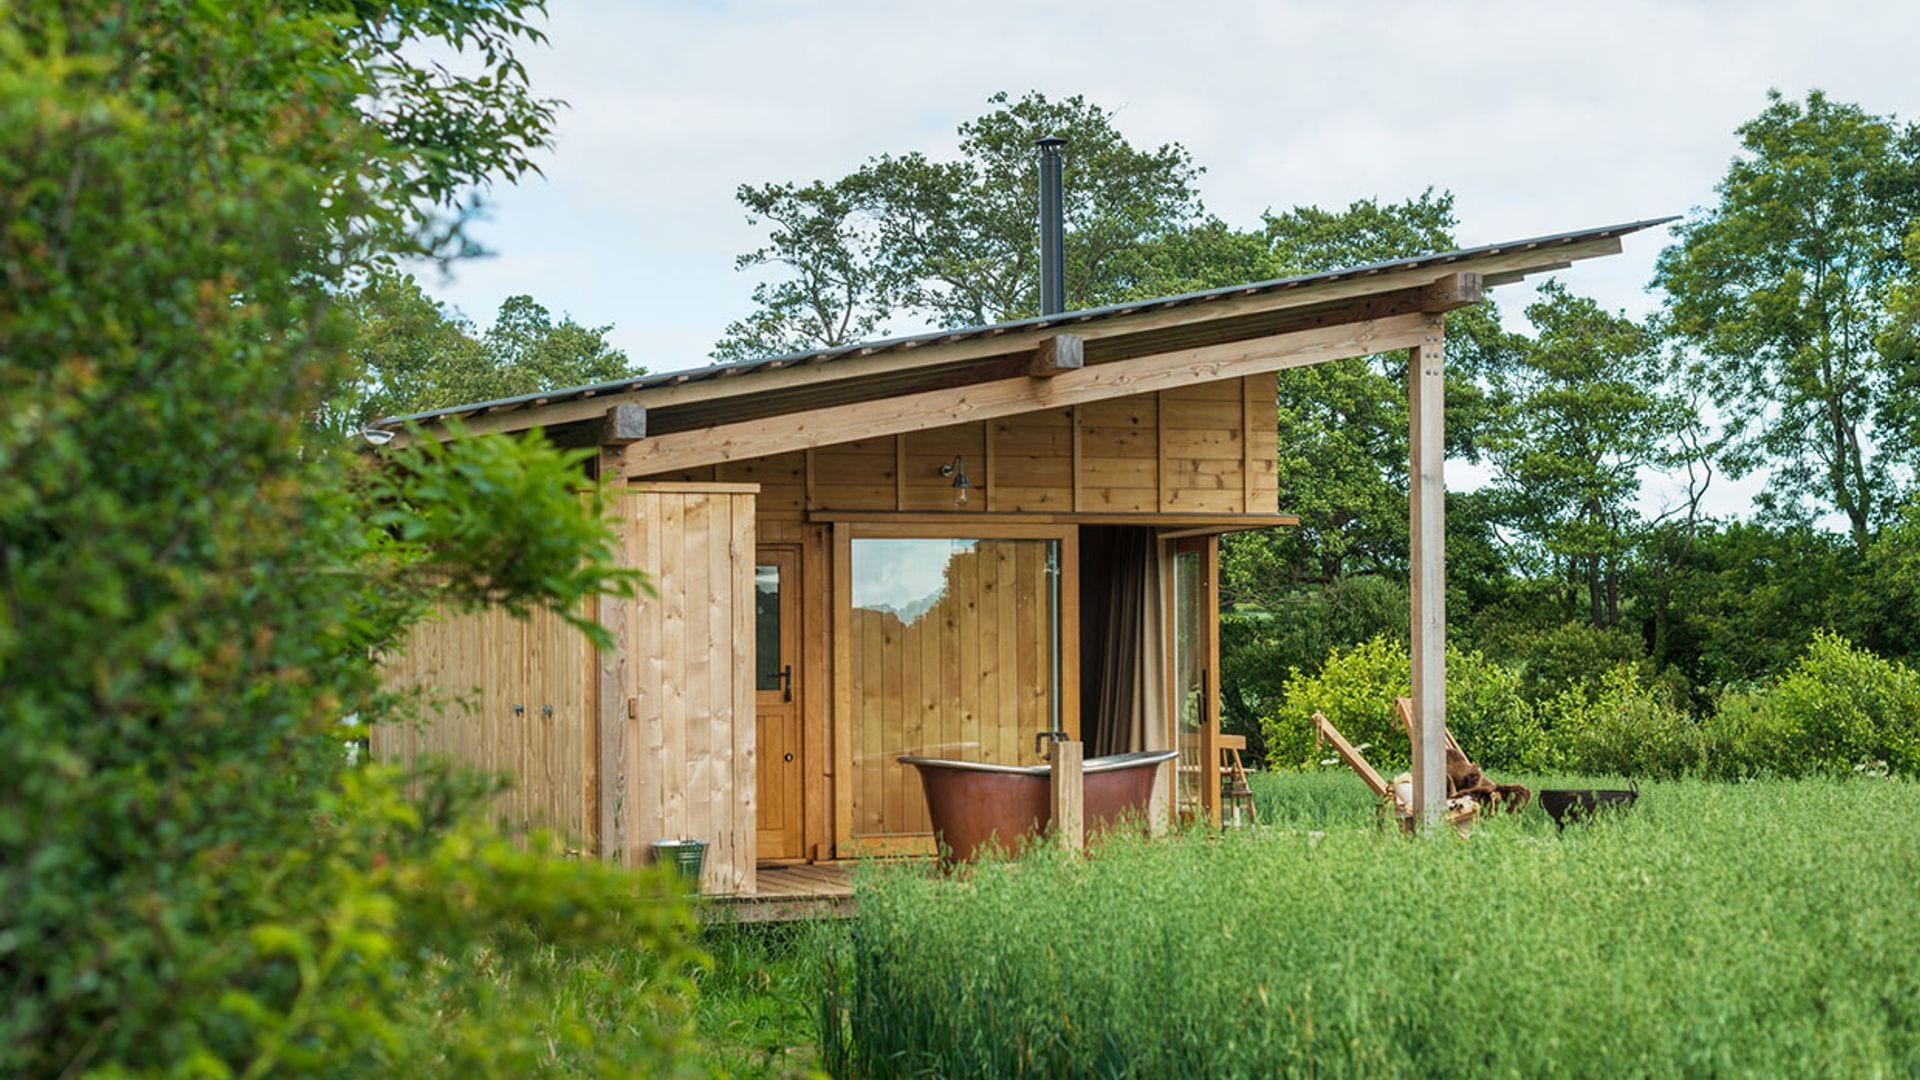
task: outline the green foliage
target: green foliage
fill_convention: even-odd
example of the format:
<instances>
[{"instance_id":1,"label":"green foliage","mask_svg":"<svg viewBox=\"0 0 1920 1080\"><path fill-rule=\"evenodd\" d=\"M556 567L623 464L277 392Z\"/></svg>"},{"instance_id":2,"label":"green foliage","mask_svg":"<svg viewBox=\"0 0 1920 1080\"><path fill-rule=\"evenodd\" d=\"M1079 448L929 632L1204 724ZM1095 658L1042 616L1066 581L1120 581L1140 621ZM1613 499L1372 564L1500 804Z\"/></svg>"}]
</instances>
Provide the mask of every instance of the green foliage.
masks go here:
<instances>
[{"instance_id":1,"label":"green foliage","mask_svg":"<svg viewBox=\"0 0 1920 1080\"><path fill-rule=\"evenodd\" d=\"M1887 655L1920 661L1920 492L1903 504L1897 517L1881 530L1869 552L1864 576L1868 586L1857 600L1858 608L1867 613L1867 619L1852 629L1856 637Z\"/></svg>"},{"instance_id":2,"label":"green foliage","mask_svg":"<svg viewBox=\"0 0 1920 1080\"><path fill-rule=\"evenodd\" d=\"M1450 648L1448 656L1448 724L1473 759L1491 770L1530 771L1547 766L1639 778L1801 776L1869 771L1920 776L1920 674L1821 630L1791 669L1761 688L1723 692L1710 715L1698 720L1685 709L1678 688L1670 680L1650 678L1637 660L1607 664L1608 633L1571 623L1570 656L1587 655L1585 676L1553 681ZM1407 738L1391 702L1408 694L1408 659L1404 644L1384 636L1350 649L1336 649L1316 674L1290 673L1277 704L1263 717L1268 764L1281 769L1308 768L1330 757L1316 742L1310 716L1320 710L1385 774L1404 769L1409 757Z\"/></svg>"},{"instance_id":3,"label":"green foliage","mask_svg":"<svg viewBox=\"0 0 1920 1080\"><path fill-rule=\"evenodd\" d=\"M879 335L893 312L900 285L881 248L876 219L881 200L864 170L832 183L741 185L735 197L747 209L749 225L765 225L770 231L767 244L736 259L736 270L775 266L789 275L756 284L752 294L755 311L730 325L712 353L716 360L736 360L830 348Z\"/></svg>"},{"instance_id":4,"label":"green foliage","mask_svg":"<svg viewBox=\"0 0 1920 1080\"><path fill-rule=\"evenodd\" d=\"M1891 772L1904 776L1920 775L1920 674L1905 665L1884 660L1832 633L1818 632L1798 662L1779 680L1759 690L1729 692L1705 727L1715 770L1730 776L1843 774L1857 770Z\"/></svg>"},{"instance_id":5,"label":"green foliage","mask_svg":"<svg viewBox=\"0 0 1920 1080\"><path fill-rule=\"evenodd\" d=\"M1898 627L1875 616L1894 594L1868 574L1846 538L1800 526L1778 528L1739 522L1699 530L1676 557L1658 556L1665 579L1647 604L1660 623L1653 663L1680 668L1696 686L1717 687L1760 681L1783 672L1823 626L1882 649L1897 640L1883 636Z\"/></svg>"},{"instance_id":6,"label":"green foliage","mask_svg":"<svg viewBox=\"0 0 1920 1080\"><path fill-rule=\"evenodd\" d=\"M1563 768L1586 773L1664 779L1700 774L1705 750L1699 725L1676 704L1670 689L1644 680L1638 664L1626 663L1605 670L1588 686L1573 686L1541 704L1540 710L1557 762Z\"/></svg>"},{"instance_id":7,"label":"green foliage","mask_svg":"<svg viewBox=\"0 0 1920 1080\"><path fill-rule=\"evenodd\" d=\"M0 631L0 986L0 1074L515 1075L552 1070L655 1073L669 1067L686 1038L689 915L656 878L553 857L538 839L516 847L474 821L478 786L346 768L343 719L396 720L369 660L432 602L577 607L592 591L628 578L604 562L607 534L572 493L573 461L535 442L483 441L404 453L388 473L315 425L355 370L337 297L402 254L459 254L473 185L519 175L546 138L550 107L530 97L513 46L537 38L532 3L223 4L10 3L0 31ZM541 956L616 943L647 956L651 982L619 987L617 1039L589 1038L582 1019L602 1006L543 994ZM407 59L456 44L468 50L464 76Z\"/></svg>"},{"instance_id":8,"label":"green foliage","mask_svg":"<svg viewBox=\"0 0 1920 1080\"><path fill-rule=\"evenodd\" d=\"M1813 90L1802 104L1770 92L1767 109L1739 129L1743 150L1719 186L1720 202L1679 228L1679 243L1661 254L1655 284L1667 292L1669 331L1700 354L1686 372L1716 403L1732 438L1721 459L1735 474L1766 465L1773 508L1789 520L1804 520L1808 505L1846 515L1855 549L1863 553L1894 502L1893 462L1877 448L1877 416L1912 416L1914 383L1892 363L1902 355L1897 308L1912 267L1902 247L1920 214L1920 133Z\"/></svg>"},{"instance_id":9,"label":"green foliage","mask_svg":"<svg viewBox=\"0 0 1920 1080\"><path fill-rule=\"evenodd\" d=\"M1268 579L1278 583L1326 582L1344 574L1403 571L1406 563L1408 428L1405 353L1311 365L1282 372L1277 385L1280 505L1301 518L1300 527L1243 542L1269 545L1283 574ZM1276 265L1285 273L1311 273L1456 248L1452 195L1428 193L1395 204L1361 199L1339 212L1299 206L1283 215L1266 214L1265 229ZM1515 340L1500 328L1496 309L1490 302L1449 314L1447 344L1448 455L1471 460L1477 457L1497 385L1516 352Z\"/></svg>"},{"instance_id":10,"label":"green foliage","mask_svg":"<svg viewBox=\"0 0 1920 1080\"><path fill-rule=\"evenodd\" d=\"M1599 628L1586 621L1573 621L1544 629L1524 624L1500 627L1490 632L1484 628L1475 636L1476 644L1519 673L1521 695L1532 702L1543 702L1569 691L1586 697L1610 673L1624 665L1635 664L1645 658L1640 640L1618 628Z\"/></svg>"},{"instance_id":11,"label":"green foliage","mask_svg":"<svg viewBox=\"0 0 1920 1080\"><path fill-rule=\"evenodd\" d=\"M1620 621L1621 581L1638 525L1637 499L1641 470L1670 463L1672 439L1689 415L1662 391L1658 360L1647 333L1628 317L1613 314L1549 281L1526 313L1539 335L1522 350L1507 377L1511 396L1501 405L1486 441L1496 473L1492 494L1502 518L1537 551L1537 575L1564 577L1586 591L1585 617L1595 626L1612 627Z\"/></svg>"},{"instance_id":12,"label":"green foliage","mask_svg":"<svg viewBox=\"0 0 1920 1080\"><path fill-rule=\"evenodd\" d=\"M708 924L700 942L713 959L712 967L699 973L696 1028L701 1034L701 1052L715 1073L738 1076L815 1076L821 1037L820 1001L837 975L830 962L834 953L846 947L853 927L844 919L769 924Z\"/></svg>"},{"instance_id":13,"label":"green foliage","mask_svg":"<svg viewBox=\"0 0 1920 1080\"><path fill-rule=\"evenodd\" d=\"M851 984L830 1002L829 1062L843 1075L899 1076L1798 1075L1900 1075L1920 1068L1920 953L1895 945L1910 938L1911 869L1920 853L1913 783L1646 784L1633 811L1557 835L1540 810L1483 823L1468 841L1411 842L1375 824L1363 798L1345 820L1311 832L1288 826L1203 840L1109 841L1095 858L1074 861L1046 851L1019 862L981 865L960 882L905 867L879 868L859 881L861 920L844 962ZM1270 800L1283 806L1322 777L1255 778Z\"/></svg>"},{"instance_id":14,"label":"green foliage","mask_svg":"<svg viewBox=\"0 0 1920 1080\"><path fill-rule=\"evenodd\" d=\"M1269 764L1277 768L1308 768L1330 755L1317 744L1312 714L1320 711L1382 772L1389 775L1408 767L1410 752L1406 731L1394 708L1394 698L1410 695L1410 660L1405 643L1383 635L1349 649L1336 650L1316 674L1291 673L1280 702L1264 719ZM1449 728L1478 763L1490 769L1534 769L1546 761L1548 745L1531 706L1520 694L1518 676L1477 653L1447 649L1447 719Z\"/></svg>"},{"instance_id":15,"label":"green foliage","mask_svg":"<svg viewBox=\"0 0 1920 1080\"><path fill-rule=\"evenodd\" d=\"M345 306L356 330L352 347L359 371L329 414L337 430L349 435L374 419L407 415L438 408L611 381L642 374L605 336L612 326L584 327L568 316L555 323L550 312L527 295L510 296L502 304L491 327L483 333L427 296L411 276L385 272L356 293Z\"/></svg>"},{"instance_id":16,"label":"green foliage","mask_svg":"<svg viewBox=\"0 0 1920 1080\"><path fill-rule=\"evenodd\" d=\"M585 482L580 464L592 456L592 450L548 451L536 437L523 442L499 438L465 438L455 423L448 441L423 438L392 454L366 481L364 497L375 509L368 522L376 528L378 558L391 574L428 578L438 601L471 607L496 606L522 617L538 605L553 605L561 616L598 642L606 642L604 628L567 602L594 595L632 595L641 578L637 571L620 568L619 537L607 520L610 496L603 487Z\"/></svg>"},{"instance_id":17,"label":"green foliage","mask_svg":"<svg viewBox=\"0 0 1920 1080\"><path fill-rule=\"evenodd\" d=\"M1055 101L1035 92L1016 99L1001 91L988 100L995 109L960 126L960 158L937 162L920 153L877 156L839 180L741 186L737 194L751 223L769 226L768 243L736 260L739 268L779 267L783 274L754 288L755 313L730 325L713 352L717 359L736 359L836 346L884 332L897 317L946 326L980 325L1038 314L1035 140L1045 135L1065 136L1066 296L1069 307L1086 307L1218 283L1212 259L1224 258L1235 268L1261 264L1257 242L1204 217L1194 186L1200 171L1177 143L1143 151L1126 142L1109 113L1077 96ZM1192 226L1203 231L1167 250L1160 247Z\"/></svg>"},{"instance_id":18,"label":"green foliage","mask_svg":"<svg viewBox=\"0 0 1920 1080\"><path fill-rule=\"evenodd\" d=\"M1251 738L1249 748L1259 760L1265 759L1265 734L1260 721L1281 699L1289 671L1315 672L1333 649L1356 645L1380 635L1396 634L1408 625L1408 587L1404 581L1376 576L1340 577L1324 586L1297 588L1284 594L1261 596L1268 606L1233 606L1221 613L1222 729ZM1225 538L1221 578L1228 582L1261 581L1263 571L1238 560L1266 553L1266 547L1233 543L1246 532Z\"/></svg>"},{"instance_id":19,"label":"green foliage","mask_svg":"<svg viewBox=\"0 0 1920 1080\"><path fill-rule=\"evenodd\" d=\"M1296 275L1360 266L1453 247L1453 228L1457 224L1451 192L1436 193L1430 188L1415 198L1383 205L1375 198L1358 199L1341 211L1301 205L1281 214L1263 213L1264 233L1276 257L1279 274Z\"/></svg>"},{"instance_id":20,"label":"green foliage","mask_svg":"<svg viewBox=\"0 0 1920 1080\"><path fill-rule=\"evenodd\" d=\"M199 1022L211 1047L254 1044L246 1073L521 1075L561 1071L676 1076L692 1047L693 978L705 959L689 942L695 925L676 878L666 869L629 873L595 862L556 859L546 853L545 837L517 845L462 812L471 795L449 787L450 778L429 776L425 797L409 802L392 774L372 769L344 776L339 793L321 798L322 841L236 859L224 868L246 876L234 891L264 901L255 923L243 924L244 941L225 941L246 979L217 967L203 973L228 979L196 990L213 1004ZM554 964L551 958L615 949L631 957L620 981L593 984ZM199 1051L209 1064L225 1056Z\"/></svg>"}]
</instances>

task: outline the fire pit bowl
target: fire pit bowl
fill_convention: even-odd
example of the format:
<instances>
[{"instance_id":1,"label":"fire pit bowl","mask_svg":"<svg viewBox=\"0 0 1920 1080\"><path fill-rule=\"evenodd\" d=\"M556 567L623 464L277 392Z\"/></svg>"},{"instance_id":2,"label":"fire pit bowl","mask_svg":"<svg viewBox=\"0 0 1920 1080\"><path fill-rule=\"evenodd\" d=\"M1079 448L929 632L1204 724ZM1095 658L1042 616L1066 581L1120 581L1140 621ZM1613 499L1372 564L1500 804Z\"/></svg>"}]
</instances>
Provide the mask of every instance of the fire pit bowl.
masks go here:
<instances>
[{"instance_id":1,"label":"fire pit bowl","mask_svg":"<svg viewBox=\"0 0 1920 1080\"><path fill-rule=\"evenodd\" d=\"M1564 831L1566 823L1589 820L1602 811L1622 811L1634 804L1638 797L1637 783L1630 781L1630 789L1543 789L1537 793L1538 802L1553 820L1559 830Z\"/></svg>"}]
</instances>

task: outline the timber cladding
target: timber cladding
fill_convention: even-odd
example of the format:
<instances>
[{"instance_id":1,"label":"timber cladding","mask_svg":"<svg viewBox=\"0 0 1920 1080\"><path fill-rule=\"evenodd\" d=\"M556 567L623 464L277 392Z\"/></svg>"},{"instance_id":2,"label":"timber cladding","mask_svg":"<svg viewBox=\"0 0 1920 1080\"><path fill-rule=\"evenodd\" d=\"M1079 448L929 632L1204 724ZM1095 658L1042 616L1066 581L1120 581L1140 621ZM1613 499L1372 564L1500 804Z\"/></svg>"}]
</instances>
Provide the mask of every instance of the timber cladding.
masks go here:
<instances>
[{"instance_id":1,"label":"timber cladding","mask_svg":"<svg viewBox=\"0 0 1920 1080\"><path fill-rule=\"evenodd\" d=\"M493 800L491 811L514 827L551 830L570 847L588 847L593 817L589 778L591 756L587 641L579 631L552 613L536 612L524 621L495 610L433 618L417 626L403 649L382 658L383 678L389 689L421 692L427 712L419 724L378 725L370 733L370 750L376 758L410 767L428 758L444 758L464 767L512 775L512 785Z\"/></svg>"},{"instance_id":2,"label":"timber cladding","mask_svg":"<svg viewBox=\"0 0 1920 1080\"><path fill-rule=\"evenodd\" d=\"M754 607L755 497L751 485L635 484L618 499L627 564L647 573L655 595L601 603L600 618L618 643L600 656L598 757L601 853L631 866L646 859L650 842L664 838L701 839L709 843L701 887L707 893L752 892L756 857L756 768L754 681Z\"/></svg>"},{"instance_id":3,"label":"timber cladding","mask_svg":"<svg viewBox=\"0 0 1920 1080\"><path fill-rule=\"evenodd\" d=\"M1043 513L1274 514L1278 497L1275 375L1267 374L1186 385L1173 389L900 434L861 439L805 450L663 474L655 480L759 483L761 518L802 518L809 512L908 512L925 511ZM960 456L972 485L966 504L958 504L953 483L938 470Z\"/></svg>"},{"instance_id":4,"label":"timber cladding","mask_svg":"<svg viewBox=\"0 0 1920 1080\"><path fill-rule=\"evenodd\" d=\"M404 648L383 660L384 679L391 689L417 689L444 706L420 726L382 725L371 732L371 750L378 759L410 765L429 755L512 777L492 809L512 827L551 828L571 845L632 866L646 860L655 839L700 839L708 843L701 891L724 894L752 892L756 854L753 593L756 500L750 484L635 484L616 501L626 564L647 573L653 594L598 600L598 618L614 638L614 649L595 651L577 629L545 612L521 621L499 611L432 620L418 627Z\"/></svg>"}]
</instances>

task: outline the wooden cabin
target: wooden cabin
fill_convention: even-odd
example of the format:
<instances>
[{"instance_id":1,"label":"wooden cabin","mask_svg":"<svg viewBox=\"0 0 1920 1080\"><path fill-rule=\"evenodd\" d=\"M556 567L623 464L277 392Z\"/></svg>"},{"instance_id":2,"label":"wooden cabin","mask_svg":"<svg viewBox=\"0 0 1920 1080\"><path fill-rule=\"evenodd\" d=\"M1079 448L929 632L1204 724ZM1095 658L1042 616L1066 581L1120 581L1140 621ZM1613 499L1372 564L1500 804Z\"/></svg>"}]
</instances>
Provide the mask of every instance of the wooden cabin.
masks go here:
<instances>
[{"instance_id":1,"label":"wooden cabin","mask_svg":"<svg viewBox=\"0 0 1920 1080\"><path fill-rule=\"evenodd\" d=\"M382 424L459 422L470 433L540 430L560 442L597 447L597 473L615 484L627 562L650 576L653 595L599 601L595 614L616 644L598 652L558 619L479 615L426 623L387 668L392 682L475 694L428 727L375 731L374 753L402 761L429 752L516 776L501 813L611 859L635 863L662 837L707 840L705 892L751 894L761 864L934 851L925 802L905 754L1008 763L1037 763L1036 733L1061 728L1085 743L1087 755L1177 747L1159 782L1156 815L1218 819L1218 607L1214 592L1221 534L1291 524L1277 504L1275 374L1295 365L1412 349L1415 692L1423 723L1442 723L1441 380L1445 312L1478 301L1482 289L1613 252L1642 222L1049 317L660 375L438 411ZM1430 763L1421 783L1444 783Z\"/></svg>"}]
</instances>

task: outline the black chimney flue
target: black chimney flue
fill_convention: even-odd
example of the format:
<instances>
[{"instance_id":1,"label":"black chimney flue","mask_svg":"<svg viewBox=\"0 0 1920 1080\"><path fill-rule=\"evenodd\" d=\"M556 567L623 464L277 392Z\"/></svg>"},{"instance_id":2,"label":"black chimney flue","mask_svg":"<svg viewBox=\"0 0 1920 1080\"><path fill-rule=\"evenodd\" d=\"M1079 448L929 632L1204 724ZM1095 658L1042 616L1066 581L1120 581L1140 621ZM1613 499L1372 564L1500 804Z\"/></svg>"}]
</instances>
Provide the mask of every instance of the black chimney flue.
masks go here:
<instances>
[{"instance_id":1,"label":"black chimney flue","mask_svg":"<svg viewBox=\"0 0 1920 1080\"><path fill-rule=\"evenodd\" d=\"M1040 291L1040 314L1045 317L1065 311L1064 281L1063 186L1063 164L1061 149L1068 142L1063 137L1049 135L1036 141L1040 150L1039 167L1040 211L1039 218L1041 286Z\"/></svg>"}]
</instances>

